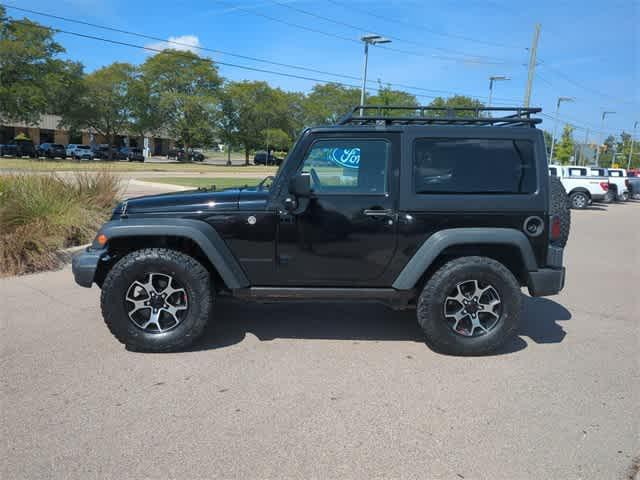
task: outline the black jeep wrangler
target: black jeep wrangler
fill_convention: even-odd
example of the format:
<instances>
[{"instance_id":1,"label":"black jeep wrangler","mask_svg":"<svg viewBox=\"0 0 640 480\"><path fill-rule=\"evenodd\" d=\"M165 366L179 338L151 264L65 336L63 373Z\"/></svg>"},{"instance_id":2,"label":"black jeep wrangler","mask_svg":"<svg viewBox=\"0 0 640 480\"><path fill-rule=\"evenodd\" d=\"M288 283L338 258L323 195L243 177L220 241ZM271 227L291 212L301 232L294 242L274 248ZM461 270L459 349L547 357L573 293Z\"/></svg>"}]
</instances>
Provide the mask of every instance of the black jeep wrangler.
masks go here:
<instances>
[{"instance_id":1,"label":"black jeep wrangler","mask_svg":"<svg viewBox=\"0 0 640 480\"><path fill-rule=\"evenodd\" d=\"M104 320L116 338L134 350L169 351L187 348L202 334L208 321L215 320L214 299L221 294L250 300L348 300L384 302L394 308L415 308L428 344L440 352L461 355L492 353L517 332L524 285L532 296L556 295L563 287L565 275L562 259L570 222L566 195L558 181L549 180L543 135L534 125L541 120L531 117L541 109L457 109L382 107L357 107L336 126L305 129L276 175L253 187L219 190L213 188L130 199L121 203L87 250L73 260L73 271L77 283L88 288L94 283L102 288L101 303Z\"/></svg>"}]
</instances>

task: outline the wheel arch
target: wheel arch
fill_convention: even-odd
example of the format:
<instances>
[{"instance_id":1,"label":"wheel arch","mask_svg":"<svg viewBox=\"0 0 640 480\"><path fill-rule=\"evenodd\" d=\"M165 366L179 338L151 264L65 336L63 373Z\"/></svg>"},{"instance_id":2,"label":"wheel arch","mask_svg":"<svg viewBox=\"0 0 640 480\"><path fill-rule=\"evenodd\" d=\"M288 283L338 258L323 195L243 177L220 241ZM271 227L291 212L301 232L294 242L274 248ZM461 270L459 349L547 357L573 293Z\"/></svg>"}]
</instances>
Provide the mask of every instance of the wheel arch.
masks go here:
<instances>
[{"instance_id":1,"label":"wheel arch","mask_svg":"<svg viewBox=\"0 0 640 480\"><path fill-rule=\"evenodd\" d=\"M439 231L428 238L405 266L393 283L394 288L400 290L407 290L422 284L438 269L450 260L466 256L485 256L498 261L507 267L522 284L526 284L528 272L537 270L537 262L530 243L525 235L518 230L506 228L453 228Z\"/></svg>"},{"instance_id":2,"label":"wheel arch","mask_svg":"<svg viewBox=\"0 0 640 480\"><path fill-rule=\"evenodd\" d=\"M117 259L123 255L135 250L154 247L171 248L193 256L219 277L226 287L230 289L243 288L249 286L248 278L237 260L214 228L202 221L186 219L173 219L168 222L162 219L129 219L125 220L108 222L97 233L107 236L107 251ZM106 275L114 262L101 262L95 280L99 285Z\"/></svg>"},{"instance_id":3,"label":"wheel arch","mask_svg":"<svg viewBox=\"0 0 640 480\"><path fill-rule=\"evenodd\" d=\"M570 191L568 195L570 196L575 193L583 193L587 195L590 200L591 198L591 194L589 190L587 188L583 187L576 187Z\"/></svg>"}]
</instances>

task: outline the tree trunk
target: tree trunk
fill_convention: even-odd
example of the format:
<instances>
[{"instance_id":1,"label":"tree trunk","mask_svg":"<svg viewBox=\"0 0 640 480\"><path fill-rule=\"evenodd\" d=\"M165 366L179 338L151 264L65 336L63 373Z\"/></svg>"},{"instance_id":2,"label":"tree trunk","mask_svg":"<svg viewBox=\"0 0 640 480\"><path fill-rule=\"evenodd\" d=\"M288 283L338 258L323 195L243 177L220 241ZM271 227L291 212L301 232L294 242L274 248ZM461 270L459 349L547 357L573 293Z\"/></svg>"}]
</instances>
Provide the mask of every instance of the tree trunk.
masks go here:
<instances>
[{"instance_id":1,"label":"tree trunk","mask_svg":"<svg viewBox=\"0 0 640 480\"><path fill-rule=\"evenodd\" d=\"M249 150L246 146L245 149L245 165L247 166L251 165L249 163Z\"/></svg>"},{"instance_id":2,"label":"tree trunk","mask_svg":"<svg viewBox=\"0 0 640 480\"><path fill-rule=\"evenodd\" d=\"M231 146L229 143L227 146L227 160L226 164L227 166L231 166L232 165L231 160Z\"/></svg>"}]
</instances>

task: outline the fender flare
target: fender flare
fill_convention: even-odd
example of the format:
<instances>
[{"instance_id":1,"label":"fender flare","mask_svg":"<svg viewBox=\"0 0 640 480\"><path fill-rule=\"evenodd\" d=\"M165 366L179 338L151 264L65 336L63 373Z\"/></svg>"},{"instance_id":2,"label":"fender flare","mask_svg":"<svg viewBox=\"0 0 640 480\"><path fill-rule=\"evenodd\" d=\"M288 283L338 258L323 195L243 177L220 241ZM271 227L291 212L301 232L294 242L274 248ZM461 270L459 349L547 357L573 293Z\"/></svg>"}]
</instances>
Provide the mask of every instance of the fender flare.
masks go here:
<instances>
[{"instance_id":1,"label":"fender flare","mask_svg":"<svg viewBox=\"0 0 640 480\"><path fill-rule=\"evenodd\" d=\"M574 193L576 192L585 193L590 199L591 197L591 193L587 188L583 187L577 187L573 189L568 193L568 196L570 196Z\"/></svg>"},{"instance_id":2,"label":"fender flare","mask_svg":"<svg viewBox=\"0 0 640 480\"><path fill-rule=\"evenodd\" d=\"M407 290L413 288L432 263L446 248L457 245L482 244L508 245L516 247L520 253L526 270L530 272L538 270L536 259L528 239L521 231L508 228L453 228L438 231L429 237L416 252L400 273L393 283L393 288L400 290Z\"/></svg>"},{"instance_id":3,"label":"fender flare","mask_svg":"<svg viewBox=\"0 0 640 480\"><path fill-rule=\"evenodd\" d=\"M226 244L213 227L204 221L188 219L123 219L105 223L97 235L104 234L107 238L107 246L109 240L117 238L134 237L167 237L165 236L188 238L199 246L220 275L228 288L233 289L249 287L249 281L243 269ZM93 242L95 247L100 247Z\"/></svg>"}]
</instances>

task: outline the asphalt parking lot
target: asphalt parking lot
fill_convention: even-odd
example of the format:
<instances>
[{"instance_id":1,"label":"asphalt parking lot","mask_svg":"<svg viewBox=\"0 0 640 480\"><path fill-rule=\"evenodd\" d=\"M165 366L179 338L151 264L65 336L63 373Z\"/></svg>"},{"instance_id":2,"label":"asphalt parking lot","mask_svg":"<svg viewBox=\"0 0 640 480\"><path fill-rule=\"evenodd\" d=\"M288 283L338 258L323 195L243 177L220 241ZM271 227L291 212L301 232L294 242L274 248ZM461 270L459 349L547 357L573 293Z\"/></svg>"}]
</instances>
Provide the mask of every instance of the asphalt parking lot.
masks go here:
<instances>
[{"instance_id":1,"label":"asphalt parking lot","mask_svg":"<svg viewBox=\"0 0 640 480\"><path fill-rule=\"evenodd\" d=\"M219 302L214 323L194 350L182 353L153 355L128 352L110 336L99 315L98 288L84 289L73 284L70 269L1 280L2 478L240 478L601 479L631 478L633 458L640 454L640 294L640 201L573 212L572 234L566 256L568 275L566 289L556 297L526 300L521 333L501 354L480 358L458 358L435 354L424 343L413 312L395 312L376 305L328 305L324 304L258 305Z\"/></svg>"}]
</instances>

